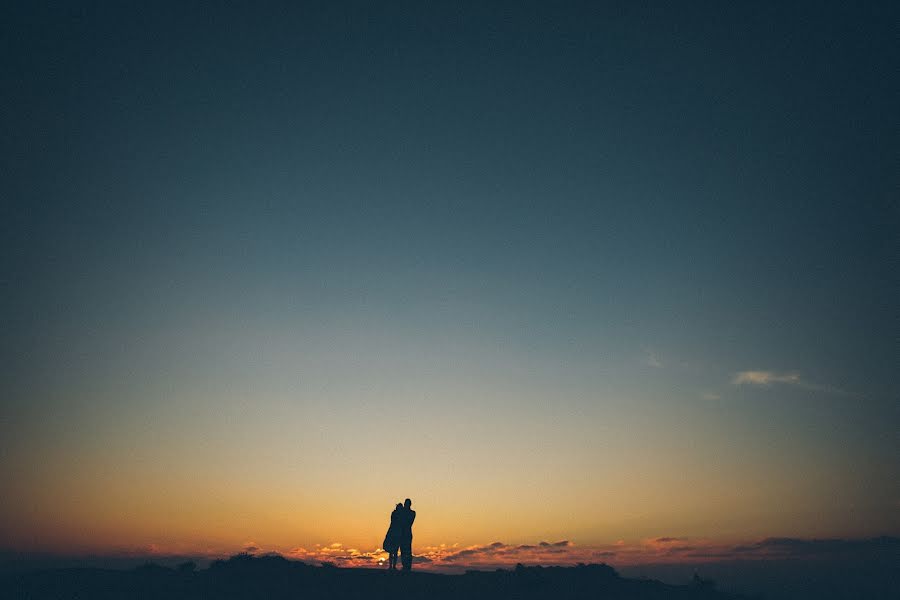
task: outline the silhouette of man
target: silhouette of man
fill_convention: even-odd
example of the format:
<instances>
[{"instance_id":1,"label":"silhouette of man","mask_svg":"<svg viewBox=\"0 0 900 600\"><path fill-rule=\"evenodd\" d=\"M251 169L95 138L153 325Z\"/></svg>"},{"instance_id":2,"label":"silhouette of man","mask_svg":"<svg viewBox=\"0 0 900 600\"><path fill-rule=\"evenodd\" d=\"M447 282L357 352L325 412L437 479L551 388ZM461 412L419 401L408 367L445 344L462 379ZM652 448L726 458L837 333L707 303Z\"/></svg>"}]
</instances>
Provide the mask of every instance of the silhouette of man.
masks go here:
<instances>
[{"instance_id":1,"label":"silhouette of man","mask_svg":"<svg viewBox=\"0 0 900 600\"><path fill-rule=\"evenodd\" d=\"M412 564L412 553L411 549L412 539L412 526L416 515L415 511L411 509L411 501L408 497L404 503L403 508L399 515L400 529L400 534L399 538L400 546L400 555L403 571L410 571Z\"/></svg>"}]
</instances>

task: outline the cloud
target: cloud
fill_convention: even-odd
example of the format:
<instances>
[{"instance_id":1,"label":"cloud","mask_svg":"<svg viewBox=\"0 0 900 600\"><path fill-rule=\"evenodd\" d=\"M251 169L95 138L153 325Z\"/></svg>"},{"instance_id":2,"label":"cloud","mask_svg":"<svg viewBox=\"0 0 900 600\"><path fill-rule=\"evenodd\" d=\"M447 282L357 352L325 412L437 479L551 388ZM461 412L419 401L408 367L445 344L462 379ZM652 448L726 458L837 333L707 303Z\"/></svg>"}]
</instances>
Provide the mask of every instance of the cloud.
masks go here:
<instances>
[{"instance_id":1,"label":"cloud","mask_svg":"<svg viewBox=\"0 0 900 600\"><path fill-rule=\"evenodd\" d=\"M711 401L719 400L721 399L721 395L716 393L710 392L706 392L702 394L701 395L701 399Z\"/></svg>"},{"instance_id":2,"label":"cloud","mask_svg":"<svg viewBox=\"0 0 900 600\"><path fill-rule=\"evenodd\" d=\"M712 559L723 560L730 558L762 558L766 556L758 550L750 555L734 552L734 545L702 539L679 537L672 536L659 536L635 542L617 541L611 543L588 546L578 546L567 540L552 542L544 541L533 544L508 545L500 542L457 549L434 547L424 549L423 553L432 560L428 568L447 571L459 571L469 569L482 569L511 568L518 564L547 566L584 564L612 561L614 565L660 564L665 563L689 563ZM753 548L757 542L746 545Z\"/></svg>"},{"instance_id":3,"label":"cloud","mask_svg":"<svg viewBox=\"0 0 900 600\"><path fill-rule=\"evenodd\" d=\"M618 540L604 544L578 545L567 540L511 545L499 541L462 547L457 544L443 544L414 547L416 568L442 572L460 572L471 569L492 570L499 568L511 569L517 565L568 566L609 561L615 567L657 564L695 564L719 561L786 560L829 560L842 561L863 560L880 561L900 555L900 537L887 537L860 539L812 539L777 537L743 541L725 541L664 535L634 541ZM313 564L329 563L334 566L347 567L380 568L387 562L387 554L380 548L366 551L356 548L348 548L336 542L311 548L296 546L282 552L285 557ZM240 548L258 557L263 552L255 542L248 542Z\"/></svg>"},{"instance_id":4,"label":"cloud","mask_svg":"<svg viewBox=\"0 0 900 600\"><path fill-rule=\"evenodd\" d=\"M459 560L459 559L468 557L484 552L479 548L472 548L460 550L454 553L447 555L441 558L445 562L451 562Z\"/></svg>"},{"instance_id":5,"label":"cloud","mask_svg":"<svg viewBox=\"0 0 900 600\"><path fill-rule=\"evenodd\" d=\"M425 548L425 554L431 557L437 568L459 569L463 564L467 568L493 568L514 566L519 563L526 564L556 565L575 564L581 562L596 562L597 556L593 548L576 548L568 539L555 542L542 541L537 544L510 545L500 542L496 542L486 545L476 545L457 550L447 551L445 545L441 548Z\"/></svg>"},{"instance_id":6,"label":"cloud","mask_svg":"<svg viewBox=\"0 0 900 600\"><path fill-rule=\"evenodd\" d=\"M849 393L836 387L810 382L802 378L799 373L793 372L778 372L763 370L747 370L735 373L730 382L734 385L743 385L770 386L773 384L780 384L789 385L808 390L841 395L847 395Z\"/></svg>"},{"instance_id":7,"label":"cloud","mask_svg":"<svg viewBox=\"0 0 900 600\"><path fill-rule=\"evenodd\" d=\"M743 557L750 556L764 558L819 558L849 556L857 556L887 552L896 555L900 555L900 538L885 536L880 537L863 539L810 539L779 537L768 538L749 544L739 545L731 548L732 557L736 555Z\"/></svg>"},{"instance_id":8,"label":"cloud","mask_svg":"<svg viewBox=\"0 0 900 600\"><path fill-rule=\"evenodd\" d=\"M656 368L663 368L663 364L658 355L653 351L649 349L644 348L643 351L644 354L643 363L649 366Z\"/></svg>"},{"instance_id":9,"label":"cloud","mask_svg":"<svg viewBox=\"0 0 900 600\"><path fill-rule=\"evenodd\" d=\"M777 373L770 371L749 370L736 373L732 379L732 384L737 385L742 385L746 384L767 386L776 383L793 384L795 385L800 383L800 376L796 373Z\"/></svg>"}]
</instances>

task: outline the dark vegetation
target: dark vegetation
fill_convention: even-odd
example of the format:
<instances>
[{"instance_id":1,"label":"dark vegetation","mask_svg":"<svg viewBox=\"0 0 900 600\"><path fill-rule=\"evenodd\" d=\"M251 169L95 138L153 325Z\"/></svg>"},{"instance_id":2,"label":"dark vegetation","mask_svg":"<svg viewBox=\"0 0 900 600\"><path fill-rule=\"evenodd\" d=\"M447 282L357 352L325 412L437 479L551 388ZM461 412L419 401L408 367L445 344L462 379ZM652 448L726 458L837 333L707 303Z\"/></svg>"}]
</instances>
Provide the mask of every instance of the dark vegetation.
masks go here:
<instances>
[{"instance_id":1,"label":"dark vegetation","mask_svg":"<svg viewBox=\"0 0 900 600\"><path fill-rule=\"evenodd\" d=\"M357 598L374 599L443 599L466 600L519 598L564 600L581 598L621 600L685 599L736 600L746 597L716 592L712 582L699 580L680 586L667 585L654 580L621 578L612 567L602 564L580 565L576 567L517 567L513 570L471 571L461 575L446 575L417 571L406 573L372 569L348 569L325 566L317 567L276 556L257 557L244 554L213 562L208 569L198 570L192 561L173 568L149 564L130 570L88 569L55 569L5 576L2 590L7 597L33 600L81 598L203 599Z\"/></svg>"}]
</instances>

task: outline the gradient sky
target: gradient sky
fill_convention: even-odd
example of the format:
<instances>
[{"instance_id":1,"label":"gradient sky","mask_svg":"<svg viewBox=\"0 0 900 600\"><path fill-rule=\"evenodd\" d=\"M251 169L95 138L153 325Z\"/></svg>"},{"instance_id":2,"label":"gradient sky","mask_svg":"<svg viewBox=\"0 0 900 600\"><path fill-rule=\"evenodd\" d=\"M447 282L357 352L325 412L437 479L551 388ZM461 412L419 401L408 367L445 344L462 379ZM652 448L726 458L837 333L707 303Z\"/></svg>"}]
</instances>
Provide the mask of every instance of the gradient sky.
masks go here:
<instances>
[{"instance_id":1,"label":"gradient sky","mask_svg":"<svg viewBox=\"0 0 900 600\"><path fill-rule=\"evenodd\" d=\"M193 3L81 3L75 6L23 2L0 11L2 111L0 405L0 546L16 550L107 552L149 548L173 552L230 552L250 543L273 551L331 545L377 549L395 501L413 498L418 546L567 541L586 547L668 536L713 540L900 534L900 365L898 60L896 3L435 3L234 3L213 9Z\"/></svg>"}]
</instances>

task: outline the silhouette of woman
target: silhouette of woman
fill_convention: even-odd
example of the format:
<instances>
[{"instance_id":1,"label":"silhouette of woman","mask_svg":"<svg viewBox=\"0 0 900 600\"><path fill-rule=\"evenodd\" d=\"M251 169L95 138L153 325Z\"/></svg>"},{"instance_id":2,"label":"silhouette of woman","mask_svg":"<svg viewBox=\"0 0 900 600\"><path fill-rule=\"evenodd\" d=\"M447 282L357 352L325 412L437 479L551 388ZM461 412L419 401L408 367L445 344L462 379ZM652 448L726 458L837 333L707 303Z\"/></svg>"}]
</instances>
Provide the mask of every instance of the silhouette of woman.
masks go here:
<instances>
[{"instance_id":1,"label":"silhouette of woman","mask_svg":"<svg viewBox=\"0 0 900 600\"><path fill-rule=\"evenodd\" d=\"M385 537L383 544L383 549L389 553L389 570L396 570L398 552L400 545L401 530L402 526L401 521L402 520L401 513L404 506L398 502L390 517L390 525Z\"/></svg>"}]
</instances>

